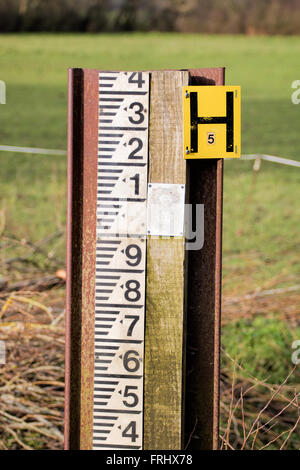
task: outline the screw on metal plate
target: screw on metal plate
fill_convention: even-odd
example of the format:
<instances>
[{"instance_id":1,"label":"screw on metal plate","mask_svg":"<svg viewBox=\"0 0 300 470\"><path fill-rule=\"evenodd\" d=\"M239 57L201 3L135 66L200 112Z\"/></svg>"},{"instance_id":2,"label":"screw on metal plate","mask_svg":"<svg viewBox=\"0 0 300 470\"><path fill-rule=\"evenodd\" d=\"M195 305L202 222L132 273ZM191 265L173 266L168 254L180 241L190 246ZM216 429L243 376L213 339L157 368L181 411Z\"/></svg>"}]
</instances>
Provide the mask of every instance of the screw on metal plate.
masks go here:
<instances>
[{"instance_id":1,"label":"screw on metal plate","mask_svg":"<svg viewBox=\"0 0 300 470\"><path fill-rule=\"evenodd\" d=\"M190 98L188 97L190 96L188 91L186 91L185 96L186 98Z\"/></svg>"}]
</instances>

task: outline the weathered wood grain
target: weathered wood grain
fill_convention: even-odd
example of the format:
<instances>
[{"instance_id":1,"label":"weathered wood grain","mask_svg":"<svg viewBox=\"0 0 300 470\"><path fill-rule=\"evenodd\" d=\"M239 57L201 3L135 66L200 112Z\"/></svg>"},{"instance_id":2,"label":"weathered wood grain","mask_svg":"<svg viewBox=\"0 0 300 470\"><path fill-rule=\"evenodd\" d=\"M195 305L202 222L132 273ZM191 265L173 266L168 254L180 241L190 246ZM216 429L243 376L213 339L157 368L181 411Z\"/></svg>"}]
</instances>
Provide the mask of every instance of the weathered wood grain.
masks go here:
<instances>
[{"instance_id":1,"label":"weathered wood grain","mask_svg":"<svg viewBox=\"0 0 300 470\"><path fill-rule=\"evenodd\" d=\"M144 418L144 449L182 449L183 415L183 342L185 270L184 261L184 238L157 238L149 237L147 245L147 274L145 352ZM172 71L152 72L151 85L149 153L149 182L186 184L186 162L183 157L182 148L182 131L183 127L182 106L182 86L187 85L189 78L188 72Z\"/></svg>"}]
</instances>

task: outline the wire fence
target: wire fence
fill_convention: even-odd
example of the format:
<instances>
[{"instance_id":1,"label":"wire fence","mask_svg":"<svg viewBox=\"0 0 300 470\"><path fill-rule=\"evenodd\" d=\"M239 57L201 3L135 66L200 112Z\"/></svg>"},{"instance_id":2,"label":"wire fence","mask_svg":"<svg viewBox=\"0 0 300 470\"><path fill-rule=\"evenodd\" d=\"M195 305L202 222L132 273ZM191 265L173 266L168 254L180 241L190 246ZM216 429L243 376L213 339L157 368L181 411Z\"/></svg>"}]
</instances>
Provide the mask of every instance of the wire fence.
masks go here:
<instances>
[{"instance_id":1,"label":"wire fence","mask_svg":"<svg viewBox=\"0 0 300 470\"><path fill-rule=\"evenodd\" d=\"M25 153L43 155L65 155L68 153L64 150L60 150L46 149L40 148L22 147L16 146L0 145L0 151L8 152L21 153Z\"/></svg>"},{"instance_id":2,"label":"wire fence","mask_svg":"<svg viewBox=\"0 0 300 470\"><path fill-rule=\"evenodd\" d=\"M241 156L241 160L255 160L254 170L259 170L261 160L270 161L276 163L294 167L300 167L300 162L298 161L271 155L261 154L246 154ZM48 149L40 148L24 147L4 145L0 145L0 151L17 153L21 153L41 155L55 155L60 156L67 155L67 150ZM236 158L226 158L226 160L236 160Z\"/></svg>"}]
</instances>

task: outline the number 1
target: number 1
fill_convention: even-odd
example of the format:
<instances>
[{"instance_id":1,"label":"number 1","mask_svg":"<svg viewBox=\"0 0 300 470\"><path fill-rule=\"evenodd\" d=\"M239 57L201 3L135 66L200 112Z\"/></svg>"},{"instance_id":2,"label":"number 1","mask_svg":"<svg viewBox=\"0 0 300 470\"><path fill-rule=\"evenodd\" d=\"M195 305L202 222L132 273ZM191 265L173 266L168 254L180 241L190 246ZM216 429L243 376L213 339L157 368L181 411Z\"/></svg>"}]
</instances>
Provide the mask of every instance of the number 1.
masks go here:
<instances>
[{"instance_id":1,"label":"number 1","mask_svg":"<svg viewBox=\"0 0 300 470\"><path fill-rule=\"evenodd\" d=\"M138 195L139 193L139 174L135 174L134 176L129 179L135 181L135 195Z\"/></svg>"}]
</instances>

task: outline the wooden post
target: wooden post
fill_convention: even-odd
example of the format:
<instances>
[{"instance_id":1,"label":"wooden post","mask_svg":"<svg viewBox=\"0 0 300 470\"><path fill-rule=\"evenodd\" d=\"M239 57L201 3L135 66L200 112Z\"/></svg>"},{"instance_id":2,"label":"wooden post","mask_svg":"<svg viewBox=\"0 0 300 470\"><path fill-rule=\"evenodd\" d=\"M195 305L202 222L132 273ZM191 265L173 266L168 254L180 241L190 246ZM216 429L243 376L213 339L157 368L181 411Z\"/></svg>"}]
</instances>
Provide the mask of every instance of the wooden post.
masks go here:
<instances>
[{"instance_id":1,"label":"wooden post","mask_svg":"<svg viewBox=\"0 0 300 470\"><path fill-rule=\"evenodd\" d=\"M149 237L147 243L147 275L146 308L145 359L144 411L144 449L181 449L183 424L182 405L183 356L184 352L183 338L184 318L185 260L184 237L155 238ZM183 127L182 104L182 86L188 85L189 76L187 71L163 71L152 73L151 84L149 161L149 183L169 183L186 184L186 162L183 157L182 131Z\"/></svg>"}]
</instances>

